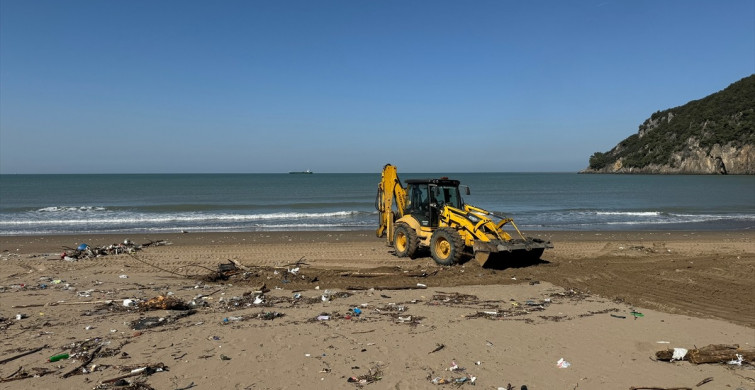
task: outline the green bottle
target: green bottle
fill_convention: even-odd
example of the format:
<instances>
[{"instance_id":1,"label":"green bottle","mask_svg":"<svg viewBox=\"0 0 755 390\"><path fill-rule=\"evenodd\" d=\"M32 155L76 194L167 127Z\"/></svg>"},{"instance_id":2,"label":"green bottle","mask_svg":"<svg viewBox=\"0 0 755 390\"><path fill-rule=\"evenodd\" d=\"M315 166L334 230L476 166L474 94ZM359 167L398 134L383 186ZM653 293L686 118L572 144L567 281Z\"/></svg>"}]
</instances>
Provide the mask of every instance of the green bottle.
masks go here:
<instances>
[{"instance_id":1,"label":"green bottle","mask_svg":"<svg viewBox=\"0 0 755 390\"><path fill-rule=\"evenodd\" d=\"M70 357L68 353L64 353L60 354L54 355L49 358L49 362L55 362L60 360L67 359Z\"/></svg>"}]
</instances>

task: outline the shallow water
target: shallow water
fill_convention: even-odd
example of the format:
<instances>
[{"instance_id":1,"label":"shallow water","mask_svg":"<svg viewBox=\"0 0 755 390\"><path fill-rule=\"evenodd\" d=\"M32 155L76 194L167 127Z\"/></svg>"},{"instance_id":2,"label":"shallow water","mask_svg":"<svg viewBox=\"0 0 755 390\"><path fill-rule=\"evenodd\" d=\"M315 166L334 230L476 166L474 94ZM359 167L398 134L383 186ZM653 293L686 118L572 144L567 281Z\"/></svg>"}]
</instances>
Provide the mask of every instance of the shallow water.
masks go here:
<instances>
[{"instance_id":1,"label":"shallow water","mask_svg":"<svg viewBox=\"0 0 755 390\"><path fill-rule=\"evenodd\" d=\"M360 230L377 228L377 215L374 205L379 174L321 174L305 175L271 174L118 174L114 175L0 175L0 235L61 234L92 232L171 232L182 231ZM466 202L515 219L520 228L532 230L716 230L749 229L755 226L755 176L582 175L570 173L464 173L448 175L471 187L471 195L465 197ZM401 179L435 177L439 174L400 174Z\"/></svg>"}]
</instances>

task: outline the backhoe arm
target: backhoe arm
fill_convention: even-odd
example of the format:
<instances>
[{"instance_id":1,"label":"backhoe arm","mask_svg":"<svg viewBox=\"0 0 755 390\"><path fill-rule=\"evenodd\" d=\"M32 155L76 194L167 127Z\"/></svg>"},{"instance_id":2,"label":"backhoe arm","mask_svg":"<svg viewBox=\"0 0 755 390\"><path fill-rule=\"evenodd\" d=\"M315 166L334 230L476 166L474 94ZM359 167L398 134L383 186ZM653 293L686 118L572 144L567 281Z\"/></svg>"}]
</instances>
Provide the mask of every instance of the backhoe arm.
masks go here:
<instances>
[{"instance_id":1,"label":"backhoe arm","mask_svg":"<svg viewBox=\"0 0 755 390\"><path fill-rule=\"evenodd\" d=\"M378 189L375 206L379 214L379 226L376 232L377 237L382 237L386 232L388 242L391 243L393 239L393 223L396 217L403 217L406 204L406 191L402 186L398 177L396 167L390 164L386 164L383 169L381 181L378 185ZM395 201L397 211L394 215L393 206Z\"/></svg>"}]
</instances>

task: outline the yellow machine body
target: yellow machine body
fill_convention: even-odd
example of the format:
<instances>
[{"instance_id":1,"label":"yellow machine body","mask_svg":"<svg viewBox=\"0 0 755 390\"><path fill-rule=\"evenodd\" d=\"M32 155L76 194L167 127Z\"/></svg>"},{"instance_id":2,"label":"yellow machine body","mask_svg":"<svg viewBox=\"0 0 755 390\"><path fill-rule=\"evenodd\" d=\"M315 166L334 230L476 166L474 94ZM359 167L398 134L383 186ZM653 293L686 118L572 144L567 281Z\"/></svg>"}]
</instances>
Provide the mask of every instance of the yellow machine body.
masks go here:
<instances>
[{"instance_id":1,"label":"yellow machine body","mask_svg":"<svg viewBox=\"0 0 755 390\"><path fill-rule=\"evenodd\" d=\"M388 164L383 169L382 178L378 186L376 205L379 215L379 226L376 233L378 237L387 237L388 244L394 246L399 257L414 257L418 250L428 247L432 257L438 264L449 265L458 262L465 253L472 254L481 266L487 266L492 254L509 253L515 258L533 260L539 259L545 249L554 247L549 241L523 236L512 219L494 214L481 208L464 203L461 195L459 181L446 178L432 179L407 180L406 188L401 184L395 166ZM509 224L517 234L516 238L502 229Z\"/></svg>"}]
</instances>

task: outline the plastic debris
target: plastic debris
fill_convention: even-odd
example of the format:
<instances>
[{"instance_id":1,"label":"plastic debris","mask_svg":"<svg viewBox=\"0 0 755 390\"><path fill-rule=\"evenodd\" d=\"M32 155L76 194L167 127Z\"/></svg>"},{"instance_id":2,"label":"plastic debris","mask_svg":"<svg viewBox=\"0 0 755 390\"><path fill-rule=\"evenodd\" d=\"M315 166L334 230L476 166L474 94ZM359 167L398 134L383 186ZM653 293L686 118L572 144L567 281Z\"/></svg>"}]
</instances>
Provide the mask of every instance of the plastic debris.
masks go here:
<instances>
[{"instance_id":1,"label":"plastic debris","mask_svg":"<svg viewBox=\"0 0 755 390\"><path fill-rule=\"evenodd\" d=\"M741 366L743 361L744 361L743 357L744 356L740 354L736 354L736 360L732 360L727 362L727 364Z\"/></svg>"},{"instance_id":2,"label":"plastic debris","mask_svg":"<svg viewBox=\"0 0 755 390\"><path fill-rule=\"evenodd\" d=\"M674 349L672 357L670 361L674 361L676 360L680 361L684 359L687 354L688 350L684 348L674 348Z\"/></svg>"},{"instance_id":3,"label":"plastic debris","mask_svg":"<svg viewBox=\"0 0 755 390\"><path fill-rule=\"evenodd\" d=\"M562 358L560 358L557 363L557 367L560 368L567 368L572 364L567 361L566 361Z\"/></svg>"},{"instance_id":4,"label":"plastic debris","mask_svg":"<svg viewBox=\"0 0 755 390\"><path fill-rule=\"evenodd\" d=\"M272 320L276 318L279 318L284 316L284 314L276 311L272 311L274 312L262 312L257 315L258 320L259 319L266 320Z\"/></svg>"},{"instance_id":5,"label":"plastic debris","mask_svg":"<svg viewBox=\"0 0 755 390\"><path fill-rule=\"evenodd\" d=\"M449 371L465 371L465 368L461 367L454 361L452 361L452 363L450 367L449 366Z\"/></svg>"},{"instance_id":6,"label":"plastic debris","mask_svg":"<svg viewBox=\"0 0 755 390\"><path fill-rule=\"evenodd\" d=\"M461 377L457 377L449 379L448 378L436 377L431 380L431 384L432 383L436 385L451 384L458 386L465 384L475 385L476 380L477 378L473 376L463 376Z\"/></svg>"},{"instance_id":7,"label":"plastic debris","mask_svg":"<svg viewBox=\"0 0 755 390\"><path fill-rule=\"evenodd\" d=\"M239 316L230 316L232 317L227 317L223 319L223 322L224 324L235 321L239 321L243 320L243 317Z\"/></svg>"},{"instance_id":8,"label":"plastic debris","mask_svg":"<svg viewBox=\"0 0 755 390\"><path fill-rule=\"evenodd\" d=\"M49 362L55 362L61 360L67 359L71 356L67 353L64 353L55 355L49 357Z\"/></svg>"}]
</instances>

